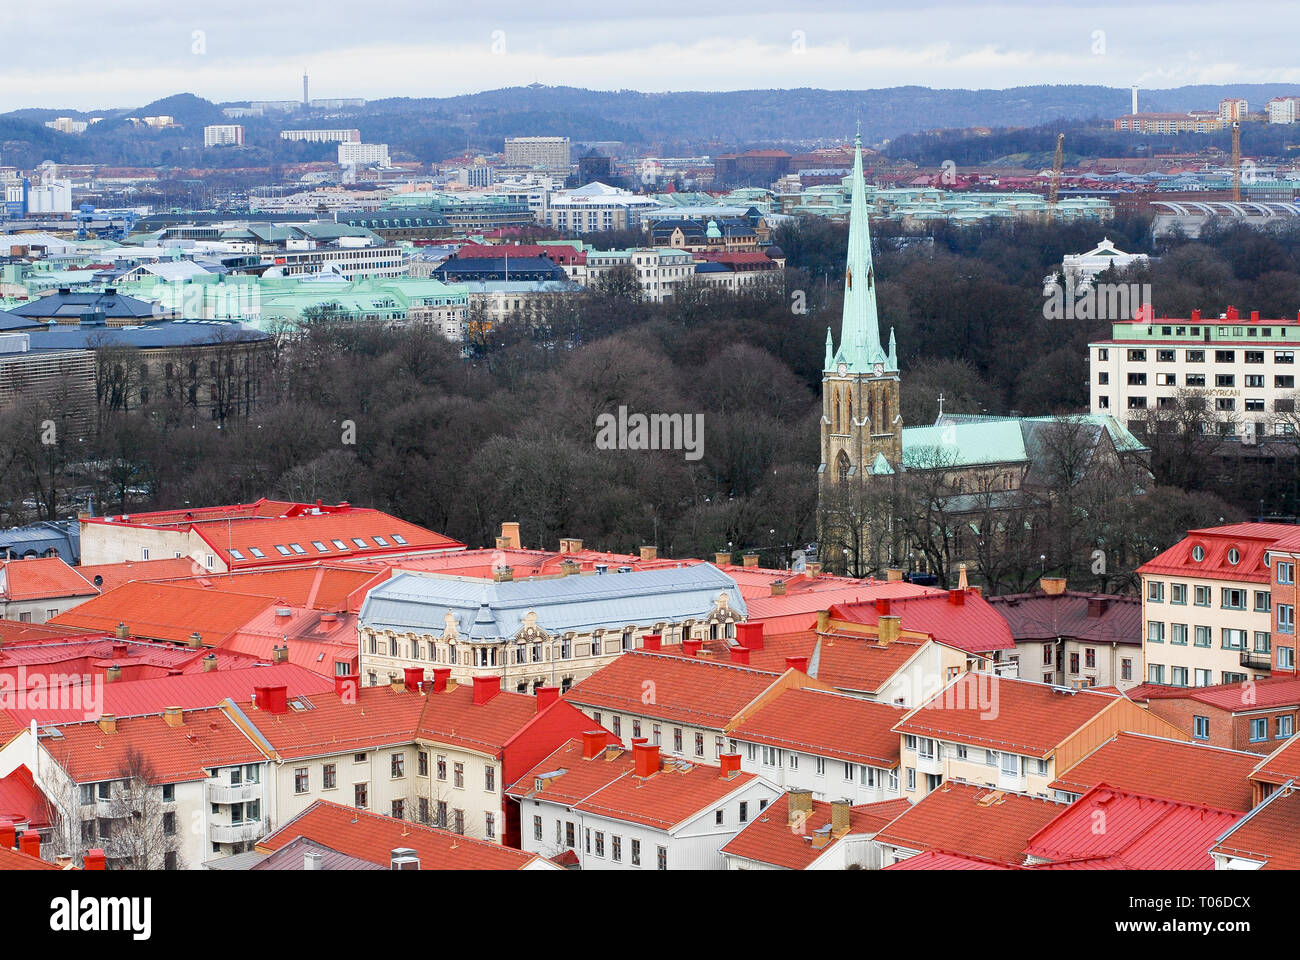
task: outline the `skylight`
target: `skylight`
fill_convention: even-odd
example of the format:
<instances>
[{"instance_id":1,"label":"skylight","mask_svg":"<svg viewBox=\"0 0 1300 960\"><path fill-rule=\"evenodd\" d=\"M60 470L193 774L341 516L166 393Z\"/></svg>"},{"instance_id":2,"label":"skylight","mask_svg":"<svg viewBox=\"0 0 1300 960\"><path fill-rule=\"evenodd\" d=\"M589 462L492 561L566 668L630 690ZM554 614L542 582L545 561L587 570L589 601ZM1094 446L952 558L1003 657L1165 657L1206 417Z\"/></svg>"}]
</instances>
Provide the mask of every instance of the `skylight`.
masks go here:
<instances>
[{"instance_id":1,"label":"skylight","mask_svg":"<svg viewBox=\"0 0 1300 960\"><path fill-rule=\"evenodd\" d=\"M264 552L258 548L253 547L249 549L251 553L255 558L264 558L265 556Z\"/></svg>"},{"instance_id":2,"label":"skylight","mask_svg":"<svg viewBox=\"0 0 1300 960\"><path fill-rule=\"evenodd\" d=\"M285 545L276 544L275 548L281 555L288 556L290 555L290 551Z\"/></svg>"},{"instance_id":3,"label":"skylight","mask_svg":"<svg viewBox=\"0 0 1300 960\"><path fill-rule=\"evenodd\" d=\"M306 551L300 544L296 543L290 543L289 545L293 552L297 554L304 554Z\"/></svg>"},{"instance_id":4,"label":"skylight","mask_svg":"<svg viewBox=\"0 0 1300 960\"><path fill-rule=\"evenodd\" d=\"M328 547L323 541L315 540L317 541L312 541L312 545L320 552L325 553L329 551Z\"/></svg>"},{"instance_id":5,"label":"skylight","mask_svg":"<svg viewBox=\"0 0 1300 960\"><path fill-rule=\"evenodd\" d=\"M232 557L237 560L244 560L245 558L243 554L239 550L231 548L229 552Z\"/></svg>"}]
</instances>

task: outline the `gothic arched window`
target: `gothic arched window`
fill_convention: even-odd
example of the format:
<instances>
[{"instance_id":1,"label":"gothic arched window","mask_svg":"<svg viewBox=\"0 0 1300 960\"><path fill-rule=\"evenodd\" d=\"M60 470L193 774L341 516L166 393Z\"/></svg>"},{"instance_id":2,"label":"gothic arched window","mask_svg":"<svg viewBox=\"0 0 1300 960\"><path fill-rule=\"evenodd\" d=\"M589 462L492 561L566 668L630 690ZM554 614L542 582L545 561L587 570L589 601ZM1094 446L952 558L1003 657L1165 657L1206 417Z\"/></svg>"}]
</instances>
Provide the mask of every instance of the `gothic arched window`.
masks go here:
<instances>
[{"instance_id":1,"label":"gothic arched window","mask_svg":"<svg viewBox=\"0 0 1300 960\"><path fill-rule=\"evenodd\" d=\"M848 456L844 451L840 451L837 460L836 466L838 481L843 482L848 479L851 468L851 463Z\"/></svg>"},{"instance_id":2,"label":"gothic arched window","mask_svg":"<svg viewBox=\"0 0 1300 960\"><path fill-rule=\"evenodd\" d=\"M833 391L832 403L833 409L833 432L840 433L840 398L838 388Z\"/></svg>"}]
</instances>

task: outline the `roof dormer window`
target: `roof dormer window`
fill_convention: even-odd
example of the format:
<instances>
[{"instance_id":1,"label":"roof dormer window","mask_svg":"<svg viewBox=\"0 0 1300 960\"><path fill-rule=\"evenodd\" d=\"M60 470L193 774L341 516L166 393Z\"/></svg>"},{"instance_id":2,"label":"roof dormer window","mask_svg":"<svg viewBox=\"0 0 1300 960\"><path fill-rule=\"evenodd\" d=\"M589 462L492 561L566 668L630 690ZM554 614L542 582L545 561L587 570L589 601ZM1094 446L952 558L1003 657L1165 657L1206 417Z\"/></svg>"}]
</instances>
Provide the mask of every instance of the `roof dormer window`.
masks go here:
<instances>
[{"instance_id":1,"label":"roof dormer window","mask_svg":"<svg viewBox=\"0 0 1300 960\"><path fill-rule=\"evenodd\" d=\"M1227 555L1228 562L1232 565L1237 565L1241 559L1239 550L1235 547L1233 547L1228 550Z\"/></svg>"},{"instance_id":2,"label":"roof dormer window","mask_svg":"<svg viewBox=\"0 0 1300 960\"><path fill-rule=\"evenodd\" d=\"M1196 562L1203 562L1205 554L1204 547L1198 544L1192 548L1192 559Z\"/></svg>"}]
</instances>

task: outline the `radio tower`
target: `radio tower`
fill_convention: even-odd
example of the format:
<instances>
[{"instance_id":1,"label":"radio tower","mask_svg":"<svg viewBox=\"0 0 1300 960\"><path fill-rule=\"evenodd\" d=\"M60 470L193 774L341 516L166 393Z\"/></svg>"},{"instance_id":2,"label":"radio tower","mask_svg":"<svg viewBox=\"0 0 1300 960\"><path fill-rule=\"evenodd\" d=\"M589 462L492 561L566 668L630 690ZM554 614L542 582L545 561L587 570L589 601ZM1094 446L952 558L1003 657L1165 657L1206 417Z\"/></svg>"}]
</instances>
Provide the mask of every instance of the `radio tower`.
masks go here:
<instances>
[{"instance_id":1,"label":"radio tower","mask_svg":"<svg viewBox=\"0 0 1300 960\"><path fill-rule=\"evenodd\" d=\"M305 67L304 69L303 80L303 90L302 101L304 108L310 105L308 86L308 75Z\"/></svg>"}]
</instances>

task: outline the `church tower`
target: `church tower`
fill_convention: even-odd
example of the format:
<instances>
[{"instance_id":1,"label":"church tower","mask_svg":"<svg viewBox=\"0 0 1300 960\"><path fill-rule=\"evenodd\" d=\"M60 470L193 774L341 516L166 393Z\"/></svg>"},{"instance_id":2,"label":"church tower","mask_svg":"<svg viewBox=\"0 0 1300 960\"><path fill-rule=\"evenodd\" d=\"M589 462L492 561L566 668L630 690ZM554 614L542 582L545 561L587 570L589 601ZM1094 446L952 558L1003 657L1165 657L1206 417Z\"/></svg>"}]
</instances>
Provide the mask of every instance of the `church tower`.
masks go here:
<instances>
[{"instance_id":1,"label":"church tower","mask_svg":"<svg viewBox=\"0 0 1300 960\"><path fill-rule=\"evenodd\" d=\"M840 342L837 350L828 327L823 382L820 483L822 488L848 481L897 472L902 459L902 423L899 414L899 371L894 333L891 327L887 351L882 347L870 240L859 132L855 142L855 155L852 173L850 223Z\"/></svg>"}]
</instances>

